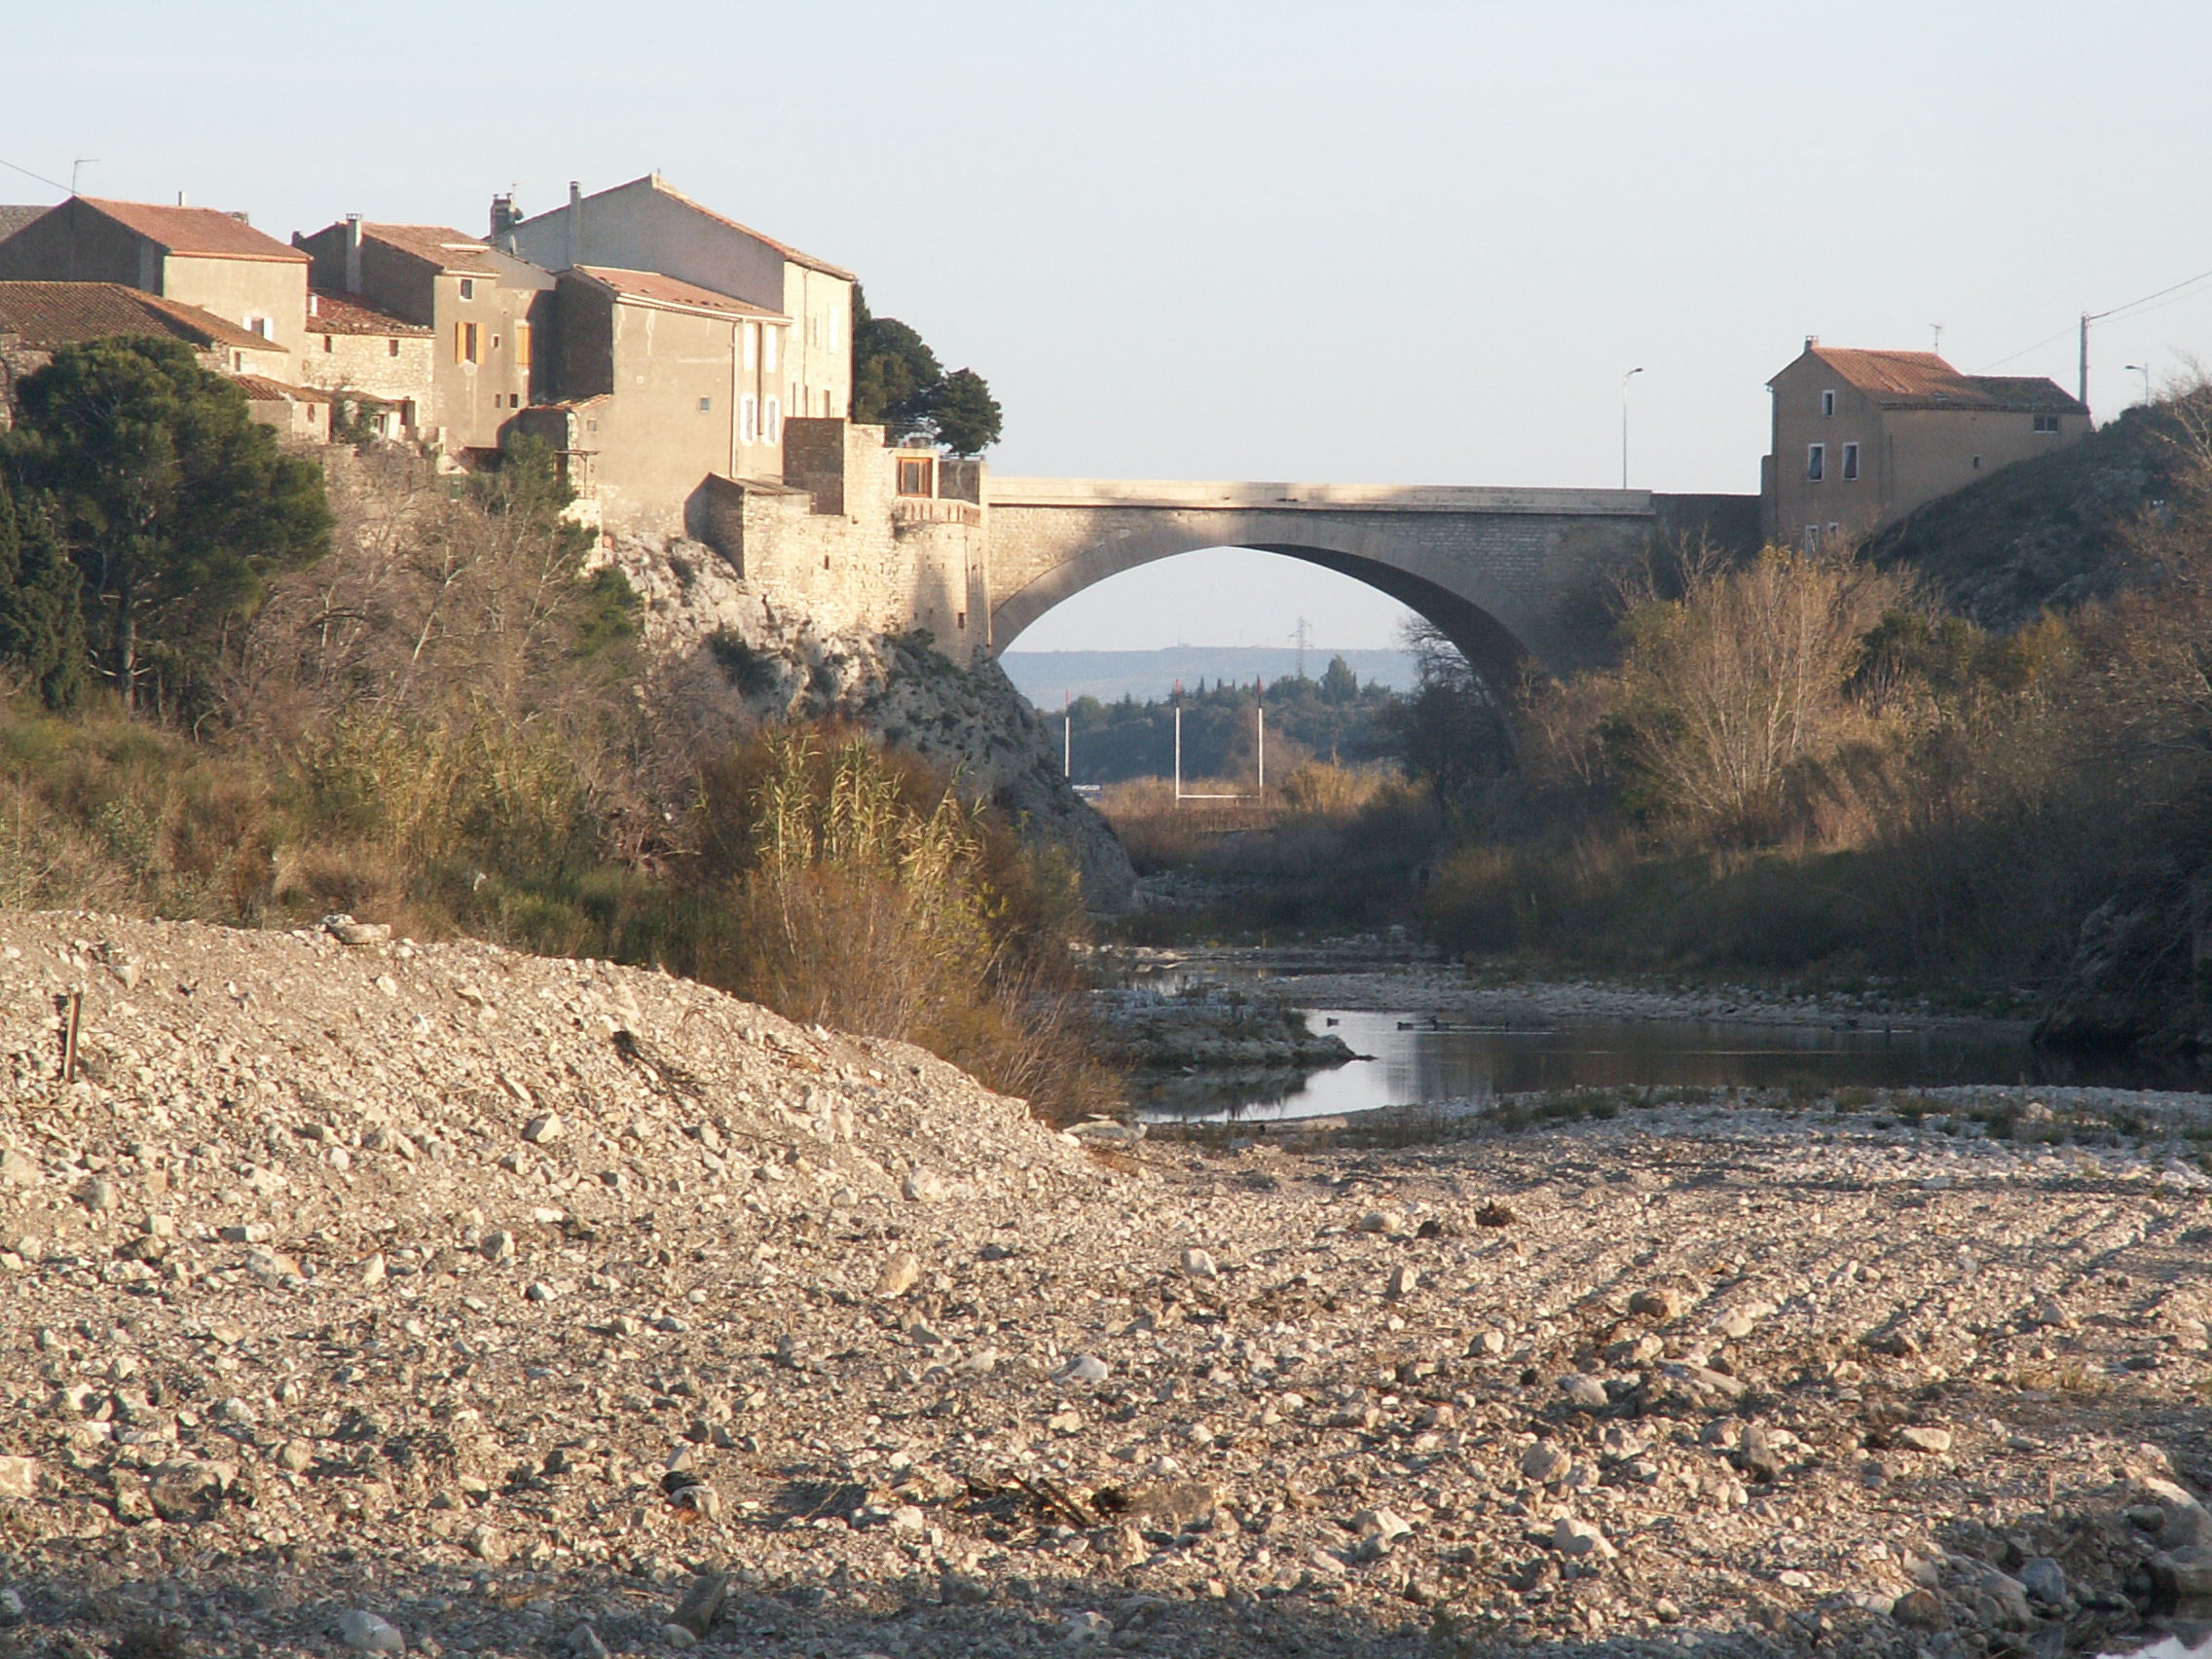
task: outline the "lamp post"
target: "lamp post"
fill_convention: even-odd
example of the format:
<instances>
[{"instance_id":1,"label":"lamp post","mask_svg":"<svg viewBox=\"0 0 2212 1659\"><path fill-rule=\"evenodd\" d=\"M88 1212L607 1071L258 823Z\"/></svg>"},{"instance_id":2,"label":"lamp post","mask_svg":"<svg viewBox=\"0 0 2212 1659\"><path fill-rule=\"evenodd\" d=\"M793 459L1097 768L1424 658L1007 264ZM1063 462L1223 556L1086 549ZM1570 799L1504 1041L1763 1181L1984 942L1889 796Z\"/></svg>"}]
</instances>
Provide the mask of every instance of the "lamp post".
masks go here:
<instances>
[{"instance_id":1,"label":"lamp post","mask_svg":"<svg viewBox=\"0 0 2212 1659\"><path fill-rule=\"evenodd\" d=\"M1641 365L1624 372L1621 384L1621 487L1624 491L1628 488L1629 468L1629 389L1631 379L1645 371Z\"/></svg>"},{"instance_id":2,"label":"lamp post","mask_svg":"<svg viewBox=\"0 0 2212 1659\"><path fill-rule=\"evenodd\" d=\"M2152 401L2151 385L2151 368L2147 365L2128 364L2123 366L2127 371L2139 373L2143 378L2143 402L2147 405Z\"/></svg>"}]
</instances>

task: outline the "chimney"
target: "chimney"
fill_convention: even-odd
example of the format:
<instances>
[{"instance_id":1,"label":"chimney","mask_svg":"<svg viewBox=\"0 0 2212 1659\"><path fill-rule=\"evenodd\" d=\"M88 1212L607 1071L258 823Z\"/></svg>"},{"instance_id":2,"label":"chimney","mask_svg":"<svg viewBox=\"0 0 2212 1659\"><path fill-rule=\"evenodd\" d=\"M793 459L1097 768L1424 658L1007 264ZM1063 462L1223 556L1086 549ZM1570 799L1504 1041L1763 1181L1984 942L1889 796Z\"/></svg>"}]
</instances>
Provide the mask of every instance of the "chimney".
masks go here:
<instances>
[{"instance_id":1,"label":"chimney","mask_svg":"<svg viewBox=\"0 0 2212 1659\"><path fill-rule=\"evenodd\" d=\"M569 187L570 193L569 210L566 225L566 265L571 269L577 264L583 248L581 233L583 206L583 200L579 182L571 180Z\"/></svg>"},{"instance_id":2,"label":"chimney","mask_svg":"<svg viewBox=\"0 0 2212 1659\"><path fill-rule=\"evenodd\" d=\"M362 214L350 213L346 216L345 272L345 287L349 293L360 293L362 280Z\"/></svg>"},{"instance_id":3,"label":"chimney","mask_svg":"<svg viewBox=\"0 0 2212 1659\"><path fill-rule=\"evenodd\" d=\"M178 190L176 197L176 205L180 207L189 206L186 191Z\"/></svg>"},{"instance_id":4,"label":"chimney","mask_svg":"<svg viewBox=\"0 0 2212 1659\"><path fill-rule=\"evenodd\" d=\"M1820 337L1816 334L1810 334L1805 337L1805 350L1809 351L1818 348L1820 344Z\"/></svg>"},{"instance_id":5,"label":"chimney","mask_svg":"<svg viewBox=\"0 0 2212 1659\"><path fill-rule=\"evenodd\" d=\"M513 194L501 194L492 197L490 215L490 240L496 247L510 253L514 251L514 231L522 216L515 210Z\"/></svg>"}]
</instances>

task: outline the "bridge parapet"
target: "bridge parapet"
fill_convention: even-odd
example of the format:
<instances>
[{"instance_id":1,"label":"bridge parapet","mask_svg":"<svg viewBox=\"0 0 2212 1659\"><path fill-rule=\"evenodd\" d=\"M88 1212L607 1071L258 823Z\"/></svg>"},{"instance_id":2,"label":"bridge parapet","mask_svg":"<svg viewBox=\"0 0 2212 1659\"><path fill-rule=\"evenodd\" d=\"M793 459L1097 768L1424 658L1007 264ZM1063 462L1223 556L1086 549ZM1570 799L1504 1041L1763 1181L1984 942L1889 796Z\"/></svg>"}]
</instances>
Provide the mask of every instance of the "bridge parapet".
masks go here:
<instances>
[{"instance_id":1,"label":"bridge parapet","mask_svg":"<svg viewBox=\"0 0 2212 1659\"><path fill-rule=\"evenodd\" d=\"M1503 514L1649 518L1657 512L1654 494L1646 490L1375 485L1331 483L1246 482L1012 477L988 474L984 494L992 507L1145 508L1190 511L1327 511Z\"/></svg>"}]
</instances>

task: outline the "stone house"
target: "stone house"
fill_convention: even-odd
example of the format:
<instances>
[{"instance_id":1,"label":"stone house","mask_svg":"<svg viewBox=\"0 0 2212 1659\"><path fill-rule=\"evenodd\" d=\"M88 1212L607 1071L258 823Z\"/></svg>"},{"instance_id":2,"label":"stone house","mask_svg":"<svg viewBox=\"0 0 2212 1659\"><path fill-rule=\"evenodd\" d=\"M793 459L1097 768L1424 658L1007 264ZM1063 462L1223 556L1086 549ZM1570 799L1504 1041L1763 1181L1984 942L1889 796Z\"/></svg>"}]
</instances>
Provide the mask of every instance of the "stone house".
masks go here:
<instances>
[{"instance_id":1,"label":"stone house","mask_svg":"<svg viewBox=\"0 0 2212 1659\"><path fill-rule=\"evenodd\" d=\"M372 223L352 215L293 242L313 260L313 286L431 331L432 371L426 423L420 423L422 439L465 463L498 450L504 426L535 397L538 334L548 326L554 282L550 274L451 228Z\"/></svg>"},{"instance_id":2,"label":"stone house","mask_svg":"<svg viewBox=\"0 0 2212 1659\"><path fill-rule=\"evenodd\" d=\"M1827 348L1810 336L1800 356L1772 378L1772 448L1761 466L1762 530L1769 542L1812 547L1838 537L1859 538L1899 520L1921 505L2014 462L2075 444L2092 428L2088 409L2046 378L1965 375L1935 353Z\"/></svg>"},{"instance_id":3,"label":"stone house","mask_svg":"<svg viewBox=\"0 0 2212 1659\"><path fill-rule=\"evenodd\" d=\"M113 283L198 308L279 348L285 354L281 378L288 378L305 344L308 257L248 225L243 216L184 205L169 206L73 197L29 221L0 243L0 280Z\"/></svg>"},{"instance_id":4,"label":"stone house","mask_svg":"<svg viewBox=\"0 0 2212 1659\"><path fill-rule=\"evenodd\" d=\"M707 208L652 174L587 197L572 183L568 203L527 219L516 214L511 197L494 198L491 221L495 242L546 269L560 271L579 266L655 273L747 303L762 313L790 319L772 387L762 392L763 422L804 417L843 417L850 413L852 326L855 276Z\"/></svg>"},{"instance_id":5,"label":"stone house","mask_svg":"<svg viewBox=\"0 0 2212 1659\"><path fill-rule=\"evenodd\" d=\"M245 393L251 418L276 428L279 436L303 443L328 444L337 403L332 393L310 387L290 384L248 373L232 377Z\"/></svg>"},{"instance_id":6,"label":"stone house","mask_svg":"<svg viewBox=\"0 0 2212 1659\"><path fill-rule=\"evenodd\" d=\"M775 479L782 473L783 421L775 391L791 318L658 273L577 266L559 274L556 299L557 346L551 368L557 398L523 412L515 428L545 439L560 453L571 486L594 504L599 523L609 530L658 534L695 533L701 492L710 477Z\"/></svg>"},{"instance_id":7,"label":"stone house","mask_svg":"<svg viewBox=\"0 0 2212 1659\"><path fill-rule=\"evenodd\" d=\"M213 371L281 383L294 379L293 354L272 340L253 333L208 312L119 283L76 281L0 281L0 426L10 422L16 380L46 365L60 347L110 337L144 336L179 339L191 347L203 366Z\"/></svg>"},{"instance_id":8,"label":"stone house","mask_svg":"<svg viewBox=\"0 0 2212 1659\"><path fill-rule=\"evenodd\" d=\"M434 392L434 331L374 308L352 296L310 290L307 325L308 346L299 367L301 384L334 394L340 418L352 420L384 439L413 441L431 411Z\"/></svg>"}]
</instances>

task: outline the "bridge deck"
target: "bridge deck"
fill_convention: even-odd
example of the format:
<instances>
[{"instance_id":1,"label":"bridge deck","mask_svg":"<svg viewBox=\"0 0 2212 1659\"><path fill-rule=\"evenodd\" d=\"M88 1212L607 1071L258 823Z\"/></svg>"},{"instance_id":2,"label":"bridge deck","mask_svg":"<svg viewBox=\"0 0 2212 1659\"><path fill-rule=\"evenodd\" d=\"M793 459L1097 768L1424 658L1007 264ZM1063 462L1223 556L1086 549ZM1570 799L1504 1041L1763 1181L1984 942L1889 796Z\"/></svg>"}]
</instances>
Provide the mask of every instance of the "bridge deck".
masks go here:
<instances>
[{"instance_id":1,"label":"bridge deck","mask_svg":"<svg viewBox=\"0 0 2212 1659\"><path fill-rule=\"evenodd\" d=\"M1525 488L1007 477L986 474L985 493L992 507L1128 508L1137 507L1187 510L1541 514L1649 518L1655 514L1653 492L1639 490Z\"/></svg>"}]
</instances>

